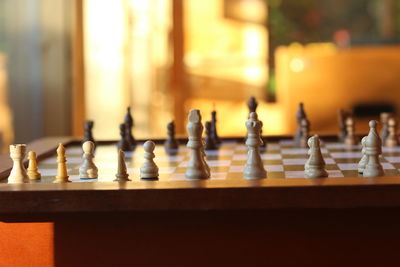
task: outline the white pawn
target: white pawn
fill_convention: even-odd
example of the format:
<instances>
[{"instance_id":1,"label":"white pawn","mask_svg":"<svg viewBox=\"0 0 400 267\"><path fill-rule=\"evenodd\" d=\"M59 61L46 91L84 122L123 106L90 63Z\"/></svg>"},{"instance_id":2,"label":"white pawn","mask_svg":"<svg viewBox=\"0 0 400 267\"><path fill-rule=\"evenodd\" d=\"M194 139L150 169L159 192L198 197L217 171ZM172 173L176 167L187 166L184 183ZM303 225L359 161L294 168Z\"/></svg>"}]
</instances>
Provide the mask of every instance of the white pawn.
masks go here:
<instances>
[{"instance_id":1,"label":"white pawn","mask_svg":"<svg viewBox=\"0 0 400 267\"><path fill-rule=\"evenodd\" d=\"M118 167L115 181L130 181L129 176L129 175L127 172L127 170L125 160L125 153L120 149L119 148L118 155Z\"/></svg>"},{"instance_id":2,"label":"white pawn","mask_svg":"<svg viewBox=\"0 0 400 267\"><path fill-rule=\"evenodd\" d=\"M27 172L23 163L24 157L25 159L26 149L26 145L24 144L17 144L15 145L10 145L10 156L13 161L13 167L8 178L8 183L21 183L28 182L28 177Z\"/></svg>"},{"instance_id":3,"label":"white pawn","mask_svg":"<svg viewBox=\"0 0 400 267\"><path fill-rule=\"evenodd\" d=\"M344 140L345 145L349 146L353 146L358 144L358 141L356 136L355 135L355 124L354 120L352 116L348 116L345 122L346 130L347 133Z\"/></svg>"},{"instance_id":4,"label":"white pawn","mask_svg":"<svg viewBox=\"0 0 400 267\"><path fill-rule=\"evenodd\" d=\"M321 152L319 136L315 135L311 137L310 137L307 142L309 147L310 148L308 152L309 158L305 165L305 176L308 178L312 178L327 177L328 175L327 170L326 172L325 165L326 165Z\"/></svg>"},{"instance_id":5,"label":"white pawn","mask_svg":"<svg viewBox=\"0 0 400 267\"><path fill-rule=\"evenodd\" d=\"M368 160L368 155L366 153L365 143L366 143L367 136L366 136L361 139L362 149L361 154L362 152L362 157L358 164L358 172L361 174L363 174L364 171Z\"/></svg>"},{"instance_id":6,"label":"white pawn","mask_svg":"<svg viewBox=\"0 0 400 267\"><path fill-rule=\"evenodd\" d=\"M28 154L29 163L28 165L27 174L30 180L39 180L41 177L41 175L39 171L38 170L36 154L34 151L30 151Z\"/></svg>"},{"instance_id":7,"label":"white pawn","mask_svg":"<svg viewBox=\"0 0 400 267\"><path fill-rule=\"evenodd\" d=\"M384 139L385 146L390 147L395 147L399 145L399 139L397 135L397 122L395 118L391 117L390 117L387 122L387 130L388 134L385 140Z\"/></svg>"},{"instance_id":8,"label":"white pawn","mask_svg":"<svg viewBox=\"0 0 400 267\"><path fill-rule=\"evenodd\" d=\"M146 141L143 146L145 152L144 153L144 162L140 169L140 175L141 179L154 180L158 180L159 173L159 169L155 163L153 159L155 158L154 150L155 148L155 143L152 141Z\"/></svg>"},{"instance_id":9,"label":"white pawn","mask_svg":"<svg viewBox=\"0 0 400 267\"><path fill-rule=\"evenodd\" d=\"M248 155L246 164L244 170L244 179L253 179L266 178L267 174L262 161L259 149L263 142L261 139L261 129L262 125L258 118L257 114L255 112L251 112L249 116L249 120L245 124L247 128L247 134L246 145L248 148Z\"/></svg>"},{"instance_id":10,"label":"white pawn","mask_svg":"<svg viewBox=\"0 0 400 267\"><path fill-rule=\"evenodd\" d=\"M383 168L380 162L379 156L382 154L382 144L381 139L378 134L377 129L376 131L377 122L373 120L369 122L370 130L365 142L365 152L368 157L366 166L363 173L363 177L374 177L383 176L384 174Z\"/></svg>"},{"instance_id":11,"label":"white pawn","mask_svg":"<svg viewBox=\"0 0 400 267\"><path fill-rule=\"evenodd\" d=\"M98 170L93 160L94 156L94 147L95 147L94 143L90 141L86 141L85 143L84 141L82 148L84 153L83 154L83 162L80 168L79 169L79 173L80 179L94 179L98 178Z\"/></svg>"},{"instance_id":12,"label":"white pawn","mask_svg":"<svg viewBox=\"0 0 400 267\"><path fill-rule=\"evenodd\" d=\"M67 171L66 161L65 152L65 147L60 143L57 149L57 173L56 178L54 182L55 183L70 182L69 177Z\"/></svg>"}]
</instances>

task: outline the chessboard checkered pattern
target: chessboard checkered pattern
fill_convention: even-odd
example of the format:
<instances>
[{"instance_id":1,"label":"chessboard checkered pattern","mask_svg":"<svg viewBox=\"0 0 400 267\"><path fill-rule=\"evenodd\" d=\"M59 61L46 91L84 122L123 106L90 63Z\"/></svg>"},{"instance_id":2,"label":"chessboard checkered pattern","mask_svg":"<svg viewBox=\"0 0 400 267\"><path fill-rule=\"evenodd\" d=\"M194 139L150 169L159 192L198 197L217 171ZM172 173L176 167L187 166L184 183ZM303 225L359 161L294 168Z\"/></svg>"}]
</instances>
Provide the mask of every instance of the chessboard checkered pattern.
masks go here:
<instances>
[{"instance_id":1,"label":"chessboard checkered pattern","mask_svg":"<svg viewBox=\"0 0 400 267\"><path fill-rule=\"evenodd\" d=\"M296 147L291 140L283 140L273 143L268 143L267 150L260 153L267 172L267 177L272 179L297 178L304 178L304 165L308 158L308 149ZM211 180L243 179L243 171L247 156L247 147L242 143L231 141L225 141L217 151L206 151L207 161L211 169ZM82 148L77 146L67 147L66 155L70 180L74 182L83 182L110 181L114 180L117 167L117 149L115 145L99 145L96 150L95 162L99 170L99 179L83 180L79 179L79 167L82 161ZM361 146L355 146L349 147L343 144L322 142L322 152L326 163L326 167L331 178L340 177L358 177L357 164L361 157ZM185 171L189 155L189 151L185 146L181 146L175 155L168 155L165 151L163 145L157 145L155 151L155 161L159 168L160 180L186 180ZM381 160L386 176L400 176L400 147L388 148L384 147ZM143 148L139 145L135 151L126 153L126 162L131 181L140 180L140 167L143 161ZM42 175L42 182L52 182L57 172L56 156L39 161L39 168Z\"/></svg>"}]
</instances>

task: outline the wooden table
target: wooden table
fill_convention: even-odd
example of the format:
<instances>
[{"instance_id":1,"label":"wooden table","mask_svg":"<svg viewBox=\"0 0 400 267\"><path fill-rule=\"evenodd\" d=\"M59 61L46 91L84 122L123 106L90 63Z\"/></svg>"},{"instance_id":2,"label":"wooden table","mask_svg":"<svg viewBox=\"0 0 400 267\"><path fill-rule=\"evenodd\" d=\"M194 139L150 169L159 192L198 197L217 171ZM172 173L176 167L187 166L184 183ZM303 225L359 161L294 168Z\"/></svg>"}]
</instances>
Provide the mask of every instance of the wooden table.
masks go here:
<instances>
[{"instance_id":1,"label":"wooden table","mask_svg":"<svg viewBox=\"0 0 400 267\"><path fill-rule=\"evenodd\" d=\"M370 179L355 177L349 178L301 179L276 179L224 181L170 181L117 183L113 182L98 183L34 184L0 184L0 210L2 241L0 247L0 263L16 266L71 266L279 266L393 266L398 262L397 245L400 234L400 177L385 177ZM66 137L41 139L30 144L28 149L36 150L40 161L55 152L55 144L61 142L68 146L77 142ZM12 166L7 154L0 157L0 178L6 178Z\"/></svg>"}]
</instances>

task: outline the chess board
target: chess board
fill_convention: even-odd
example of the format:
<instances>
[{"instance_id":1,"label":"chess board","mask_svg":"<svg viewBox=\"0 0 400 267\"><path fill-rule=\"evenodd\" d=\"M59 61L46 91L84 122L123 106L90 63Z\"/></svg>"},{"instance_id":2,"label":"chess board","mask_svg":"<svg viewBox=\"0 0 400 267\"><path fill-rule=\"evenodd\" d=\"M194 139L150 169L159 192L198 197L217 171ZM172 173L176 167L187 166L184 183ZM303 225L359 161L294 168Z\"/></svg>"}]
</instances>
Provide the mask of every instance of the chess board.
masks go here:
<instances>
[{"instance_id":1,"label":"chess board","mask_svg":"<svg viewBox=\"0 0 400 267\"><path fill-rule=\"evenodd\" d=\"M308 148L299 148L289 138L268 142L267 149L260 152L266 170L268 179L288 179L305 178L304 171L304 165L308 158ZM243 171L247 157L247 148L241 141L227 140L222 143L219 149L206 151L206 158L211 170L211 176L210 181L217 180L243 180ZM114 180L117 169L117 147L112 143L100 144L96 147L95 162L99 170L99 179L79 179L79 168L82 162L82 148L77 144L68 146L66 151L68 171L71 182L110 182ZM361 157L361 146L347 146L341 143L325 141L322 140L322 151L330 178L351 177L359 177L357 170L357 164ZM171 154L166 153L163 144L158 143L155 150L155 161L159 168L159 181L176 181L187 180L185 173L189 152L185 145L181 145L175 153ZM400 147L388 148L384 146L381 160L386 176L400 176ZM132 181L140 181L140 167L143 162L143 148L141 143L134 151L125 153L128 172ZM50 183L54 181L57 170L56 156L54 155L39 162L39 169L42 175L42 179L38 181L31 181L31 183Z\"/></svg>"},{"instance_id":2,"label":"chess board","mask_svg":"<svg viewBox=\"0 0 400 267\"><path fill-rule=\"evenodd\" d=\"M267 149L260 153L267 172L267 179L247 180L243 178L243 172L247 157L247 149L243 142L243 138L224 138L221 146L218 150L206 151L206 158L211 170L211 178L203 180L187 179L185 175L189 154L185 139L180 139L181 147L173 154L166 153L162 139L156 139L155 161L159 168L159 181L140 180L140 168L143 162L143 142L140 142L135 151L126 153L126 163L131 182L114 182L117 169L117 152L116 141L98 141L95 153L95 160L99 173L99 178L84 180L79 178L79 168L82 163L82 150L80 141L69 137L52 137L36 140L28 145L28 150L36 151L38 156L38 166L43 178L20 184L7 183L7 178L13 165L9 155L0 155L0 190L3 205L0 205L0 215L13 213L23 217L29 217L26 213L47 214L77 212L151 211L158 210L216 210L249 209L308 208L400 207L400 147L384 148L381 158L386 177L365 178L358 174L357 169L361 154L361 146L346 146L337 142L335 136L321 136L321 145L329 178L311 179L305 178L304 165L308 158L308 149L296 146L288 136L268 136ZM67 165L70 183L53 183L57 172L56 149L60 142L66 147Z\"/></svg>"}]
</instances>

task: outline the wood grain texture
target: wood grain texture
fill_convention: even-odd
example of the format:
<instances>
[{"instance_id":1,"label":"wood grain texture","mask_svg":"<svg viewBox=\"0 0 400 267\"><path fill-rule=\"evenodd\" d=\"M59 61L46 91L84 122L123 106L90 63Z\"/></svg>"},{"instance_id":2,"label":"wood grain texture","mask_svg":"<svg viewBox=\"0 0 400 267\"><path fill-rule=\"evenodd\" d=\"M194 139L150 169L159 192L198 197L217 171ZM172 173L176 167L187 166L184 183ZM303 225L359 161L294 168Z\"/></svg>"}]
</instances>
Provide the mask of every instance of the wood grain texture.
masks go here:
<instances>
[{"instance_id":1,"label":"wood grain texture","mask_svg":"<svg viewBox=\"0 0 400 267\"><path fill-rule=\"evenodd\" d=\"M268 211L168 212L121 214L107 214L71 216L55 221L55 266L203 266L318 266L331 267L348 266L398 266L398 247L400 215L399 210L370 209L366 210L282 210ZM86 253L76 253L83 250Z\"/></svg>"}]
</instances>

